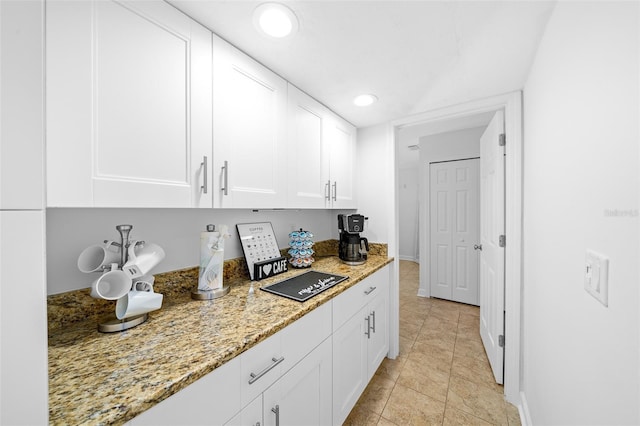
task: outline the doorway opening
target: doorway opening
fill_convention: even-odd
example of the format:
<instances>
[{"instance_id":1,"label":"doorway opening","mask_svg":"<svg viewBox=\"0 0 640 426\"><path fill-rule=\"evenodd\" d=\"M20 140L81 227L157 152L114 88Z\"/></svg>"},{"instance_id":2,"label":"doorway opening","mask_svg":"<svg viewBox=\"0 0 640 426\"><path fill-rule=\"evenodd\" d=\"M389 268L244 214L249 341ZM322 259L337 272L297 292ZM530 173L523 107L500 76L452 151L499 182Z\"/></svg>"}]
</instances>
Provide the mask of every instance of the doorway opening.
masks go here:
<instances>
[{"instance_id":1,"label":"doorway opening","mask_svg":"<svg viewBox=\"0 0 640 426\"><path fill-rule=\"evenodd\" d=\"M501 290L504 296L504 331L500 343L504 348L504 389L507 400L516 405L520 404L521 340L521 325L522 211L522 96L520 92L507 94L423 113L393 122L395 148L397 157L401 132L421 126L445 127L469 122L483 115L492 116L498 111L504 111L504 132L506 136L505 157L505 169L506 185L504 193L505 199L505 235L508 242L505 246L504 286ZM428 241L426 237L428 226L424 219L425 215L420 213L420 288L419 295L429 297L430 293L427 282L429 260L425 256L428 252ZM424 184L428 170L420 169L420 185ZM423 212L427 211L425 201L421 200L419 209ZM400 207L396 202L396 218ZM399 241L398 233L395 241Z\"/></svg>"}]
</instances>

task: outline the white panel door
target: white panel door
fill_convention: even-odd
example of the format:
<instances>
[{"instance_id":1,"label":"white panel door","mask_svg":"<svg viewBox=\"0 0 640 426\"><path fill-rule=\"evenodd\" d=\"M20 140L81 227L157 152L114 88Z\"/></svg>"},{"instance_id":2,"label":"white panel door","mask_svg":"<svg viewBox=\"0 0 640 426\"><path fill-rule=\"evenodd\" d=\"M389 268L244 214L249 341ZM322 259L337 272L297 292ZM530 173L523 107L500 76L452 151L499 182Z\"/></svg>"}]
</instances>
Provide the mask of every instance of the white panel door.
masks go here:
<instances>
[{"instance_id":1,"label":"white panel door","mask_svg":"<svg viewBox=\"0 0 640 426\"><path fill-rule=\"evenodd\" d=\"M356 175L356 130L353 126L333 114L328 121L327 137L330 150L329 171L329 185L330 203L326 206L338 209L357 208L356 199L355 177Z\"/></svg>"},{"instance_id":2,"label":"white panel door","mask_svg":"<svg viewBox=\"0 0 640 426\"><path fill-rule=\"evenodd\" d=\"M47 2L47 151L48 205L53 206L165 207L212 206L211 196L203 196L204 158L211 159L211 33L166 3L158 1L115 1L71 2Z\"/></svg>"},{"instance_id":3,"label":"white panel door","mask_svg":"<svg viewBox=\"0 0 640 426\"><path fill-rule=\"evenodd\" d=\"M326 122L328 114L328 110L312 98L290 84L288 90L288 123L287 148L288 162L287 168L289 177L288 182L287 207L294 208L324 208L329 198L328 166L329 156L329 148L325 142Z\"/></svg>"},{"instance_id":4,"label":"white panel door","mask_svg":"<svg viewBox=\"0 0 640 426\"><path fill-rule=\"evenodd\" d=\"M500 247L499 238L504 235L505 223L505 170L504 147L499 145L500 135L504 133L504 111L497 111L481 138L481 163L480 167L481 181L481 242L482 246L480 266L480 333L492 369L497 383L503 383L504 357L504 347L500 345L500 336L504 334L504 276L505 258L504 247Z\"/></svg>"},{"instance_id":5,"label":"white panel door","mask_svg":"<svg viewBox=\"0 0 640 426\"><path fill-rule=\"evenodd\" d=\"M331 339L327 339L322 343L268 389L263 393L264 425L289 425L293 426L312 425L328 425L332 423L332 375L332 349Z\"/></svg>"},{"instance_id":6,"label":"white panel door","mask_svg":"<svg viewBox=\"0 0 640 426\"><path fill-rule=\"evenodd\" d=\"M479 159L462 160L430 164L430 268L431 296L474 305L479 305L478 288L478 255L474 248L479 242Z\"/></svg>"},{"instance_id":7,"label":"white panel door","mask_svg":"<svg viewBox=\"0 0 640 426\"><path fill-rule=\"evenodd\" d=\"M287 84L285 80L224 41L214 37L214 157L214 179L215 183L214 206L240 208L272 208L285 207L287 184L286 126Z\"/></svg>"}]
</instances>

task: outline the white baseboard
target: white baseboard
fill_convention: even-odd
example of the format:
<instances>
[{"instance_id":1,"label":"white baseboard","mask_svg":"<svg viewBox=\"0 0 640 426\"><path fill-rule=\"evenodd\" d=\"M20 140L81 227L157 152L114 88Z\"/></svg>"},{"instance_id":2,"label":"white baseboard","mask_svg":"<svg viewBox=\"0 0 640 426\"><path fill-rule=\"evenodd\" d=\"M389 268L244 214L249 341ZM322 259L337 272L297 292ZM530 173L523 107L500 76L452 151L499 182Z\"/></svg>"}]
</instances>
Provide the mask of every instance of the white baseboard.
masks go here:
<instances>
[{"instance_id":1,"label":"white baseboard","mask_svg":"<svg viewBox=\"0 0 640 426\"><path fill-rule=\"evenodd\" d=\"M427 291L421 288L420 288L417 295L420 297L422 297L429 298L430 296Z\"/></svg>"},{"instance_id":2,"label":"white baseboard","mask_svg":"<svg viewBox=\"0 0 640 426\"><path fill-rule=\"evenodd\" d=\"M410 261L417 263L419 263L419 259L415 259L417 258L411 256L399 255L399 260L403 260Z\"/></svg>"},{"instance_id":3,"label":"white baseboard","mask_svg":"<svg viewBox=\"0 0 640 426\"><path fill-rule=\"evenodd\" d=\"M520 403L518 406L519 413L522 426L532 426L533 424L530 415L529 408L527 403L526 396L522 390L520 393Z\"/></svg>"}]
</instances>

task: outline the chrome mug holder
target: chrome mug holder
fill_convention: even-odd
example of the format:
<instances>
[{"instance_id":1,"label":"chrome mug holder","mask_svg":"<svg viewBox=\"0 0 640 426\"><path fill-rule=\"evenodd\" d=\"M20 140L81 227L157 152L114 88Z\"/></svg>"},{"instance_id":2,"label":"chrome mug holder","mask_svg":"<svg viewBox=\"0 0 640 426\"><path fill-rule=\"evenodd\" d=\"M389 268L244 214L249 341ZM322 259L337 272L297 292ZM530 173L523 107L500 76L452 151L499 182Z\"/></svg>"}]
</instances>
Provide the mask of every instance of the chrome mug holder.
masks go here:
<instances>
[{"instance_id":1,"label":"chrome mug holder","mask_svg":"<svg viewBox=\"0 0 640 426\"><path fill-rule=\"evenodd\" d=\"M127 330L137 326L145 322L148 318L148 313L142 314L122 319L112 318L98 324L98 332L107 333L119 332ZM130 245L129 235L134 226L131 225L117 225L116 228L120 235L120 243L111 243L115 246L120 248L121 254L121 259L117 269L121 270L128 260L128 253ZM137 241L135 246L140 246L146 243L143 241ZM110 266L103 266L103 271L110 269ZM104 244L108 243L108 240L104 240Z\"/></svg>"}]
</instances>

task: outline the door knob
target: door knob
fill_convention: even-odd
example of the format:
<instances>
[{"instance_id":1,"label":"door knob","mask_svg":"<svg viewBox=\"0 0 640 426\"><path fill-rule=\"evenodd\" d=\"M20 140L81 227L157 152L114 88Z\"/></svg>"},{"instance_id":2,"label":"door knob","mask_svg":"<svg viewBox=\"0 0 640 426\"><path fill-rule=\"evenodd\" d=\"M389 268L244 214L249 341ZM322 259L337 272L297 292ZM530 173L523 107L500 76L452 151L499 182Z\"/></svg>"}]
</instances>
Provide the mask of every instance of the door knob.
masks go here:
<instances>
[{"instance_id":1,"label":"door knob","mask_svg":"<svg viewBox=\"0 0 640 426\"><path fill-rule=\"evenodd\" d=\"M477 250L483 251L482 250L482 244L478 245L474 245L474 249Z\"/></svg>"}]
</instances>

